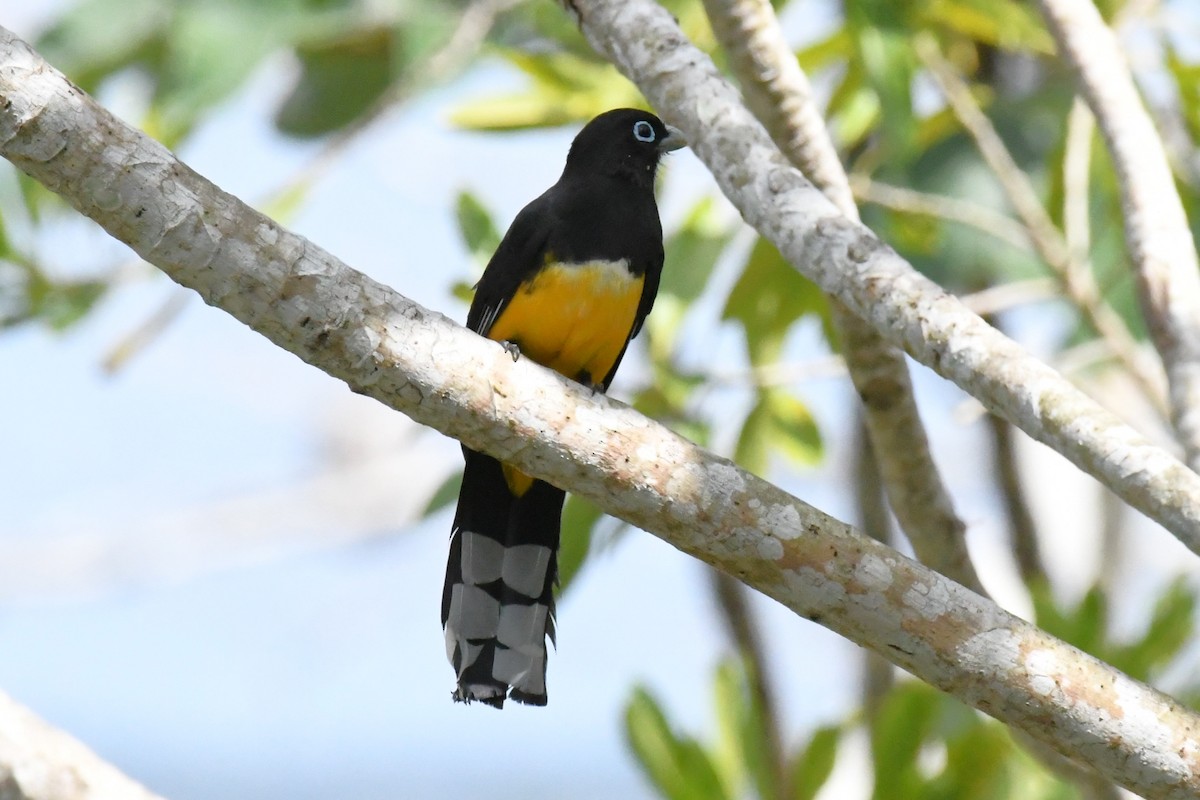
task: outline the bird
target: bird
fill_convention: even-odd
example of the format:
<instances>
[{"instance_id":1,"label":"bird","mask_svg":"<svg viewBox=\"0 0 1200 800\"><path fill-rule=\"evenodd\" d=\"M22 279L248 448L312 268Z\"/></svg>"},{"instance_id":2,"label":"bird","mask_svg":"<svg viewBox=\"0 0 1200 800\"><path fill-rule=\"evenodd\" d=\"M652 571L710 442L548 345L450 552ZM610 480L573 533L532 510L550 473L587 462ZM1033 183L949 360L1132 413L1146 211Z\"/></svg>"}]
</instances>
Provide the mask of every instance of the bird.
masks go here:
<instances>
[{"instance_id":1,"label":"bird","mask_svg":"<svg viewBox=\"0 0 1200 800\"><path fill-rule=\"evenodd\" d=\"M656 172L662 155L686 145L682 134L648 111L624 108L598 114L575 135L558 181L518 212L476 285L467 320L467 328L498 343L516 359L524 356L596 391L606 393L631 339L638 334L656 299L664 258L661 223L654 193ZM447 656L458 678L453 700L502 708L506 699L533 706L546 706L547 639L556 641L554 592L564 490L463 445L465 466L452 529L441 611Z\"/></svg>"}]
</instances>

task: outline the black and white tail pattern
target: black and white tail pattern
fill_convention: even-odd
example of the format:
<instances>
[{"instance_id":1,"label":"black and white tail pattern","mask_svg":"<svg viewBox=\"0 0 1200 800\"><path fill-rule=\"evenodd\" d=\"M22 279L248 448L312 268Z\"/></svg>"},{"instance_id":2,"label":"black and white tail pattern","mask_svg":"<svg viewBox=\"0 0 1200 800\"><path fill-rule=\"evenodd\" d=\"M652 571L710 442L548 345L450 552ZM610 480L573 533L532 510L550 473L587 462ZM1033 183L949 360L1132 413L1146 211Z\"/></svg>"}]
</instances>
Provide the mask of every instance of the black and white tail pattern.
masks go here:
<instances>
[{"instance_id":1,"label":"black and white tail pattern","mask_svg":"<svg viewBox=\"0 0 1200 800\"><path fill-rule=\"evenodd\" d=\"M442 617L448 658L456 671L458 683L453 699L464 702L479 701L498 708L508 699L531 705L546 705L547 638L554 642L554 608L553 589L557 579L557 553L564 491L537 480L520 497L511 494L499 461L465 448L466 466L453 528L442 603Z\"/></svg>"}]
</instances>

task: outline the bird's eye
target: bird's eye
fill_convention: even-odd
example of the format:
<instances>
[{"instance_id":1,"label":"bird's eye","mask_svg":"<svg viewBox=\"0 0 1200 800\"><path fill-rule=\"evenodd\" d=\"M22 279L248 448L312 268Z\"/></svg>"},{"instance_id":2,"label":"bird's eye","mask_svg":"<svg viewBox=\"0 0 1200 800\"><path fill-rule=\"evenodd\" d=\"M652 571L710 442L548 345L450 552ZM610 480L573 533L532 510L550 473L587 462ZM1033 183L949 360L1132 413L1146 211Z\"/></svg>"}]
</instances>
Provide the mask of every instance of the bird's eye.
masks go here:
<instances>
[{"instance_id":1,"label":"bird's eye","mask_svg":"<svg viewBox=\"0 0 1200 800\"><path fill-rule=\"evenodd\" d=\"M652 125L648 122L643 120L634 123L633 130L634 138L642 142L655 142L656 135Z\"/></svg>"}]
</instances>

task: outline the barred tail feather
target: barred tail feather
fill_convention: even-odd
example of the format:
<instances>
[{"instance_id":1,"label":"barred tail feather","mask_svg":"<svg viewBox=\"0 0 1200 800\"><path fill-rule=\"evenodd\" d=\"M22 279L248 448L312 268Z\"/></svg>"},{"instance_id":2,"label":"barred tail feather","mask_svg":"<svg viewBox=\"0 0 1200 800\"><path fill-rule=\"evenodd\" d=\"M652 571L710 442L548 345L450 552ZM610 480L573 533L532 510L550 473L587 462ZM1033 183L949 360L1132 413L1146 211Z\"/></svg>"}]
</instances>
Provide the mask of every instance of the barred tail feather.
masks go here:
<instances>
[{"instance_id":1,"label":"barred tail feather","mask_svg":"<svg viewBox=\"0 0 1200 800\"><path fill-rule=\"evenodd\" d=\"M466 467L453 528L443 596L442 617L448 658L455 669L459 683L453 697L462 702L478 701L501 708L506 697L531 705L546 705L546 638L554 639L553 587L557 579L557 555L563 492L538 480L520 497L512 496L498 460L466 450Z\"/></svg>"}]
</instances>

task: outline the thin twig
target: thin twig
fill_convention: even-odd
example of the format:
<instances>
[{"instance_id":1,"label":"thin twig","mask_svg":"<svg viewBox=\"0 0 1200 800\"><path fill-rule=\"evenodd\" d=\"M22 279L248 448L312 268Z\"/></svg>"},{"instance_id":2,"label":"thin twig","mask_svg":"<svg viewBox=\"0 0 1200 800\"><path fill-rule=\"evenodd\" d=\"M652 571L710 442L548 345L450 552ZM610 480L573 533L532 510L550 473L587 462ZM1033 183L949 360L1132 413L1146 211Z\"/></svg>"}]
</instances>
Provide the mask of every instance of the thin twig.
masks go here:
<instances>
[{"instance_id":1,"label":"thin twig","mask_svg":"<svg viewBox=\"0 0 1200 800\"><path fill-rule=\"evenodd\" d=\"M1022 485L1020 471L1017 465L1013 429L1010 423L988 413L985 417L992 444L992 461L995 478L1008 524L1012 549L1019 573L1026 586L1033 586L1047 581L1047 574L1041 558L1036 523L1030 508Z\"/></svg>"},{"instance_id":2,"label":"thin twig","mask_svg":"<svg viewBox=\"0 0 1200 800\"><path fill-rule=\"evenodd\" d=\"M965 198L949 197L888 184L875 180L865 174L855 173L848 178L855 197L861 201L904 213L933 217L966 225L988 234L1022 250L1027 250L1030 245L1030 238L1027 228L1006 215L995 211L981 204Z\"/></svg>"},{"instance_id":3,"label":"thin twig","mask_svg":"<svg viewBox=\"0 0 1200 800\"><path fill-rule=\"evenodd\" d=\"M103 370L110 375L119 371L127 363L160 337L180 315L192 298L192 294L172 285L166 299L154 313L134 329L121 338L109 351L102 363Z\"/></svg>"},{"instance_id":4,"label":"thin twig","mask_svg":"<svg viewBox=\"0 0 1200 800\"><path fill-rule=\"evenodd\" d=\"M1087 266L1091 248L1090 213L1090 174L1092 150L1091 146L1095 128L1094 118L1084 102L1076 98L1068 115L1065 140L1063 164L1063 235L1068 257L1067 268L1072 273L1070 279L1073 285L1083 285L1081 281L1087 280Z\"/></svg>"},{"instance_id":5,"label":"thin twig","mask_svg":"<svg viewBox=\"0 0 1200 800\"><path fill-rule=\"evenodd\" d=\"M1194 240L1162 143L1140 96L1119 43L1091 0L1037 0L1062 57L1076 72L1081 92L1093 112L1113 161L1120 190L1125 236L1150 337L1162 359L1166 373L1172 423L1192 469L1200 469L1200 269Z\"/></svg>"},{"instance_id":6,"label":"thin twig","mask_svg":"<svg viewBox=\"0 0 1200 800\"><path fill-rule=\"evenodd\" d=\"M996 285L960 296L961 302L974 313L984 317L1025 305L1062 298L1061 285L1059 281L1049 278L1035 278Z\"/></svg>"},{"instance_id":7,"label":"thin twig","mask_svg":"<svg viewBox=\"0 0 1200 800\"><path fill-rule=\"evenodd\" d=\"M1128 507L1108 489L1098 485L1095 490L1099 493L1100 523L1100 558L1097 579L1098 586L1110 591L1117 588L1116 580L1119 576L1119 568L1128 562L1123 551L1126 527L1129 517Z\"/></svg>"}]
</instances>

